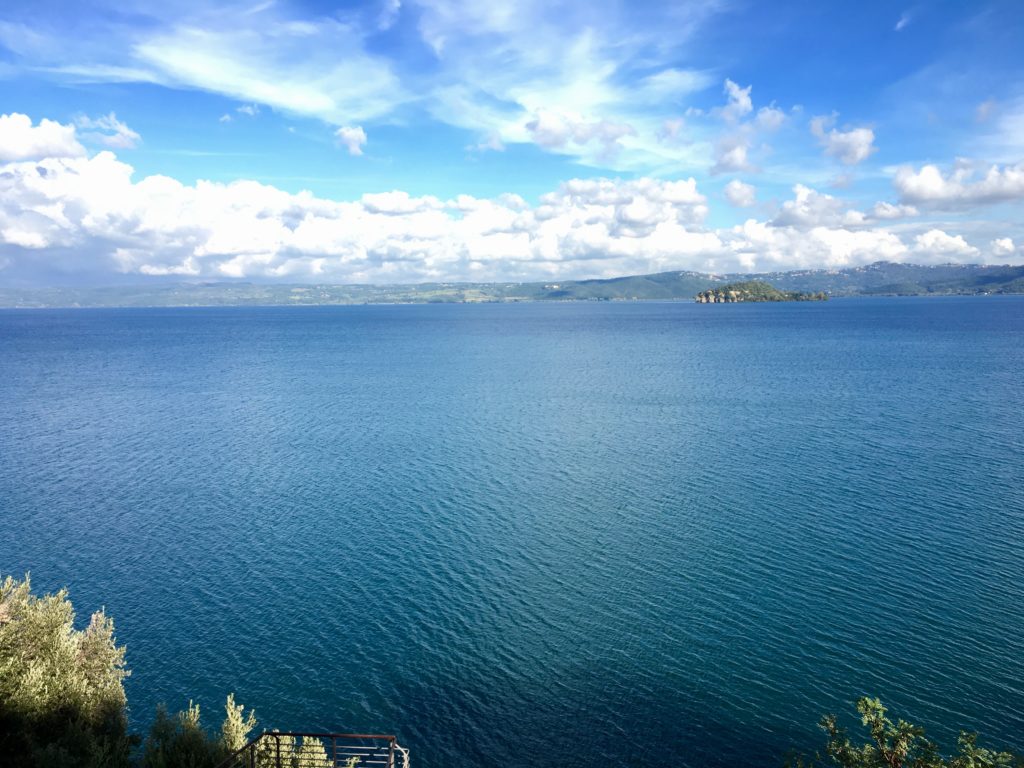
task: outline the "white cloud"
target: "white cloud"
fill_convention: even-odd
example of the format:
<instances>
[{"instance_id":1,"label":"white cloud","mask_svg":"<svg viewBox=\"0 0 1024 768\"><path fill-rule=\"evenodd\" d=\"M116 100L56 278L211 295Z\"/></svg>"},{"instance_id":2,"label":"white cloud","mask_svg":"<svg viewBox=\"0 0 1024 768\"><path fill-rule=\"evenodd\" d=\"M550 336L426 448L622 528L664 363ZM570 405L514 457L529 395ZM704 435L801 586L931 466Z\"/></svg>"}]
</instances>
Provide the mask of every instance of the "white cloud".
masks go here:
<instances>
[{"instance_id":1,"label":"white cloud","mask_svg":"<svg viewBox=\"0 0 1024 768\"><path fill-rule=\"evenodd\" d=\"M82 131L81 136L84 140L98 143L111 148L120 149L134 149L141 140L141 136L118 119L115 113L111 112L107 115L93 119L86 116L81 116L75 119L75 126Z\"/></svg>"},{"instance_id":2,"label":"white cloud","mask_svg":"<svg viewBox=\"0 0 1024 768\"><path fill-rule=\"evenodd\" d=\"M894 31L898 32L903 30L910 23L912 19L911 13L908 11L902 13L894 28Z\"/></svg>"},{"instance_id":3,"label":"white cloud","mask_svg":"<svg viewBox=\"0 0 1024 768\"><path fill-rule=\"evenodd\" d=\"M232 118L230 114L225 113L219 118L219 122L223 123L227 123L232 122Z\"/></svg>"},{"instance_id":4,"label":"white cloud","mask_svg":"<svg viewBox=\"0 0 1024 768\"><path fill-rule=\"evenodd\" d=\"M727 78L723 89L729 99L725 106L711 110L711 115L721 118L728 126L728 132L719 136L714 146L714 163L710 169L712 175L734 172L756 173L760 171L749 158L749 151L755 146L762 153L772 150L767 144L755 143L760 132L772 132L778 130L787 120L785 113L773 104L761 108L754 114L754 107L751 97L752 86L742 87ZM687 110L687 115L704 116L700 110Z\"/></svg>"},{"instance_id":5,"label":"white cloud","mask_svg":"<svg viewBox=\"0 0 1024 768\"><path fill-rule=\"evenodd\" d=\"M702 227L708 208L693 179L674 181L573 180L564 184L532 207L513 194L491 200L462 196L450 201L413 196L401 191L366 195L354 202L335 202L304 193L292 194L250 180L224 184L201 181L191 186L158 175L132 181L132 169L107 151L90 158L58 158L0 166L0 257L12 263L7 269L37 269L43 264L57 271L277 279L328 279L350 282L386 282L443 279L504 279L667 269L722 246L716 235ZM46 260L26 255L43 252Z\"/></svg>"},{"instance_id":6,"label":"white cloud","mask_svg":"<svg viewBox=\"0 0 1024 768\"><path fill-rule=\"evenodd\" d=\"M423 99L433 118L473 131L478 136L496 135L504 146L529 142L589 165L631 172L698 164L711 148L703 135L689 142L666 141L663 130L666 117L681 111L686 97L713 82L710 73L679 68L675 63L699 25L719 9L712 3L652 6L644 15L626 14L614 6L569 7L530 2L513 6L457 0L417 0L421 36L436 54L439 72ZM656 30L670 24L674 35L670 42Z\"/></svg>"},{"instance_id":7,"label":"white cloud","mask_svg":"<svg viewBox=\"0 0 1024 768\"><path fill-rule=\"evenodd\" d=\"M666 142L673 142L678 141L686 124L685 118L678 118L672 118L664 120L662 127L658 134L659 139Z\"/></svg>"},{"instance_id":8,"label":"white cloud","mask_svg":"<svg viewBox=\"0 0 1024 768\"><path fill-rule=\"evenodd\" d=\"M832 268L836 269L867 264L878 260L901 261L908 257L908 249L898 236L885 230L864 230L854 231L841 227L818 226L805 231L789 226L776 226L751 219L721 235L733 258L723 261L719 271L769 271L793 269Z\"/></svg>"},{"instance_id":9,"label":"white cloud","mask_svg":"<svg viewBox=\"0 0 1024 768\"><path fill-rule=\"evenodd\" d=\"M743 182L739 180L734 179L725 186L724 191L726 198L730 204L736 207L750 207L754 205L756 201L756 190L754 186Z\"/></svg>"},{"instance_id":10,"label":"white cloud","mask_svg":"<svg viewBox=\"0 0 1024 768\"><path fill-rule=\"evenodd\" d=\"M884 220L892 220L917 216L919 212L914 206L908 205L896 205L883 201L878 201L871 210L871 217L875 219Z\"/></svg>"},{"instance_id":11,"label":"white cloud","mask_svg":"<svg viewBox=\"0 0 1024 768\"><path fill-rule=\"evenodd\" d=\"M335 201L304 192L293 194L254 181L181 183L164 175L133 179L133 169L106 150L93 156L57 157L0 164L0 258L5 276L45 283L83 273L106 279L115 274L270 280L395 283L435 280L537 280L608 276L683 269L719 272L853 266L880 260L975 261L981 254L963 239L931 226L911 239L912 246L845 202L801 185L770 222L752 220L724 230L707 227L708 203L694 179L573 179L531 204L514 194L487 199L463 195L447 200L395 191L364 195L355 201ZM754 202L755 188L734 179L725 193L736 206ZM1000 241L985 252L1005 261L1009 238L999 233Z\"/></svg>"},{"instance_id":12,"label":"white cloud","mask_svg":"<svg viewBox=\"0 0 1024 768\"><path fill-rule=\"evenodd\" d=\"M767 131L772 131L776 130L782 126L786 119L786 115L784 111L776 107L773 104L767 107L763 107L758 110L757 116L755 122L758 127Z\"/></svg>"},{"instance_id":13,"label":"white cloud","mask_svg":"<svg viewBox=\"0 0 1024 768\"><path fill-rule=\"evenodd\" d=\"M143 79L177 87L187 87L222 94L248 103L238 109L239 113L253 115L260 104L303 116L318 117L336 125L383 116L409 98L387 60L366 51L363 33L352 26L330 18L299 22L282 16L279 8L269 4L244 17L231 11L208 13L201 26L184 23L159 27L128 45L139 72L134 77L127 73L127 79Z\"/></svg>"},{"instance_id":14,"label":"white cloud","mask_svg":"<svg viewBox=\"0 0 1024 768\"><path fill-rule=\"evenodd\" d=\"M725 136L716 144L715 163L709 171L714 175L735 172L753 172L757 170L748 160L748 142L746 137L741 135Z\"/></svg>"},{"instance_id":15,"label":"white cloud","mask_svg":"<svg viewBox=\"0 0 1024 768\"><path fill-rule=\"evenodd\" d=\"M913 249L914 253L936 263L962 262L976 259L980 255L978 249L968 244L961 235L950 235L941 229L933 228L915 237Z\"/></svg>"},{"instance_id":16,"label":"white cloud","mask_svg":"<svg viewBox=\"0 0 1024 768\"><path fill-rule=\"evenodd\" d=\"M525 126L537 144L548 149L563 149L571 142L577 145L585 145L594 141L601 147L601 151L606 154L621 148L619 140L627 136L636 136L636 131L631 125L604 120L589 121L579 116L547 110L542 110Z\"/></svg>"},{"instance_id":17,"label":"white cloud","mask_svg":"<svg viewBox=\"0 0 1024 768\"><path fill-rule=\"evenodd\" d=\"M335 131L335 135L340 144L346 147L349 154L355 156L359 156L363 154L362 148L367 142L367 137L364 129L360 126L344 126L339 128Z\"/></svg>"},{"instance_id":18,"label":"white cloud","mask_svg":"<svg viewBox=\"0 0 1024 768\"><path fill-rule=\"evenodd\" d=\"M836 114L829 116L815 116L810 123L811 133L818 139L826 155L834 157L846 165L855 165L866 159L878 149L873 144L875 137L873 130L866 127L853 128L843 131L832 128L836 119Z\"/></svg>"},{"instance_id":19,"label":"white cloud","mask_svg":"<svg viewBox=\"0 0 1024 768\"><path fill-rule=\"evenodd\" d=\"M686 142L659 140L664 120L685 111L688 97L712 85L719 78L711 71L680 66L696 33L725 6L717 0L655 5L636 15L617 5L560 6L530 1L512 6L468 0L381 0L318 14L293 3L259 2L240 9L235 3L215 7L194 3L132 7L134 24L116 23L102 13L90 18L90 35L52 34L45 25L0 27L0 39L16 53L18 70L71 82L140 82L215 93L244 103L243 112L229 114L235 119L257 107L323 120L334 128L386 120L405 123L412 107L445 124L469 130L479 143L505 146L537 142L528 127L549 112L592 127L593 137L585 141L550 142L537 145L589 165L637 175L709 164L714 136L705 126L691 131ZM381 45L380 32L406 22L400 44ZM749 88L738 88L728 112L743 111Z\"/></svg>"},{"instance_id":20,"label":"white cloud","mask_svg":"<svg viewBox=\"0 0 1024 768\"><path fill-rule=\"evenodd\" d=\"M255 104L247 104L236 107L236 112L250 117L256 117L259 113L259 106Z\"/></svg>"},{"instance_id":21,"label":"white cloud","mask_svg":"<svg viewBox=\"0 0 1024 768\"><path fill-rule=\"evenodd\" d=\"M478 143L466 147L468 151L482 152L490 151L503 152L506 148L500 137L497 133L493 132L483 137Z\"/></svg>"},{"instance_id":22,"label":"white cloud","mask_svg":"<svg viewBox=\"0 0 1024 768\"><path fill-rule=\"evenodd\" d=\"M994 239L990 244L992 253L997 258L1002 258L1016 254L1017 249L1012 239L1008 237Z\"/></svg>"},{"instance_id":23,"label":"white cloud","mask_svg":"<svg viewBox=\"0 0 1024 768\"><path fill-rule=\"evenodd\" d=\"M34 126L31 119L26 115L18 113L0 115L0 161L25 160L47 157L77 157L85 154L85 149L77 140L75 127L44 119Z\"/></svg>"},{"instance_id":24,"label":"white cloud","mask_svg":"<svg viewBox=\"0 0 1024 768\"><path fill-rule=\"evenodd\" d=\"M976 162L960 159L945 174L937 165L927 164L916 170L909 166L904 166L898 169L894 178L894 184L902 199L911 203L924 204L940 208L954 208L1024 199L1024 162L1006 166L992 165L983 173Z\"/></svg>"},{"instance_id":25,"label":"white cloud","mask_svg":"<svg viewBox=\"0 0 1024 768\"><path fill-rule=\"evenodd\" d=\"M730 79L726 79L724 84L723 91L727 96L727 105L720 110L721 117L730 122L735 122L753 110L751 95L752 86L742 88Z\"/></svg>"},{"instance_id":26,"label":"white cloud","mask_svg":"<svg viewBox=\"0 0 1024 768\"><path fill-rule=\"evenodd\" d=\"M771 223L775 227L793 227L799 229L807 229L824 226L843 227L857 227L865 223L865 217L862 212L850 209L846 202L825 193L820 192L801 184L793 186L794 198L785 202Z\"/></svg>"}]
</instances>

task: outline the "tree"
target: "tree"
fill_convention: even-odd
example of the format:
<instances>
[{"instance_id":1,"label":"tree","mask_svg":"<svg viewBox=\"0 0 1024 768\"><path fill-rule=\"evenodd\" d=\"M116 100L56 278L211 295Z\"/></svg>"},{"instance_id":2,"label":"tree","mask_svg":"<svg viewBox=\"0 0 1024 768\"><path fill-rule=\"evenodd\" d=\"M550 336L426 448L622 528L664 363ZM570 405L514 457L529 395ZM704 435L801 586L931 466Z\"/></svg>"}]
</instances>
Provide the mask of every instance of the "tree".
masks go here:
<instances>
[{"instance_id":1,"label":"tree","mask_svg":"<svg viewBox=\"0 0 1024 768\"><path fill-rule=\"evenodd\" d=\"M28 575L22 581L7 576L0 584L0 763L6 768L129 768L133 750L142 740L127 734L126 698L122 680L130 674L125 663L125 648L116 644L113 621L101 610L93 613L85 629L75 630L75 613L66 589L40 597L33 594ZM256 722L253 712L243 717L244 707L227 696L226 717L219 734L210 737L201 724L199 707L190 702L187 710L171 717L165 707L159 707L139 760L144 768L213 768L234 750L244 745Z\"/></svg>"},{"instance_id":2,"label":"tree","mask_svg":"<svg viewBox=\"0 0 1024 768\"><path fill-rule=\"evenodd\" d=\"M1012 766L1024 766L1024 758L1008 752L1000 752L978 747L976 734L961 732L958 742L958 753L948 758L943 757L935 744L926 738L924 729L900 719L895 724L886 716L887 710L877 698L862 697L856 704L862 723L870 732L870 740L862 744L854 744L845 729L839 726L835 715L826 715L819 724L828 736L824 758L819 754L811 758L800 756L787 761L787 765L796 768L811 768L824 765L837 765L843 768L1008 768Z\"/></svg>"},{"instance_id":3,"label":"tree","mask_svg":"<svg viewBox=\"0 0 1024 768\"><path fill-rule=\"evenodd\" d=\"M244 705L236 704L233 694L228 694L225 706L226 715L221 727L219 736L210 735L202 725L199 706L190 701L187 710L180 712L173 718L169 716L165 707L158 707L157 716L146 739L142 760L142 768L213 768L247 743L249 734L256 724L255 714L251 712L243 718Z\"/></svg>"},{"instance_id":4,"label":"tree","mask_svg":"<svg viewBox=\"0 0 1024 768\"><path fill-rule=\"evenodd\" d=\"M0 585L0 751L12 766L127 766L133 741L127 734L126 700L122 681L129 673L125 665L125 647L116 645L113 622L101 610L93 614L85 630L74 629L75 614L66 589L40 597L33 595L28 574L22 581L7 576Z\"/></svg>"},{"instance_id":5,"label":"tree","mask_svg":"<svg viewBox=\"0 0 1024 768\"><path fill-rule=\"evenodd\" d=\"M158 705L156 716L145 742L141 763L143 768L211 768L219 763L223 756L219 743L207 734L201 723L199 706L190 701L188 709L171 718L164 705Z\"/></svg>"},{"instance_id":6,"label":"tree","mask_svg":"<svg viewBox=\"0 0 1024 768\"><path fill-rule=\"evenodd\" d=\"M243 717L244 705L235 705L234 694L230 693L227 698L226 705L226 716L221 731L221 744L226 754L230 754L245 746L249 739L249 735L256 726L256 719L254 711L250 711L247 717Z\"/></svg>"},{"instance_id":7,"label":"tree","mask_svg":"<svg viewBox=\"0 0 1024 768\"><path fill-rule=\"evenodd\" d=\"M303 737L301 746L296 750L294 763L297 768L331 768L332 762L328 757L323 743L319 739L312 737Z\"/></svg>"}]
</instances>

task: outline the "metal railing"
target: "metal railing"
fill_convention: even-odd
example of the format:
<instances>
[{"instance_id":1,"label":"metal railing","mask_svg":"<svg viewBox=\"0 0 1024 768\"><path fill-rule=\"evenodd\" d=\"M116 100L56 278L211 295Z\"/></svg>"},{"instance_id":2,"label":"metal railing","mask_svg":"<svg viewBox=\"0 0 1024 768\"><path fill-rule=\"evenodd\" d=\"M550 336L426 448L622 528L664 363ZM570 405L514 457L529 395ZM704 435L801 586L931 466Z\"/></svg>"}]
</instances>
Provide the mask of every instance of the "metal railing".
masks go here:
<instances>
[{"instance_id":1,"label":"metal railing","mask_svg":"<svg viewBox=\"0 0 1024 768\"><path fill-rule=\"evenodd\" d=\"M224 761L218 768L409 768L410 763L408 750L400 746L394 735L326 733L305 733L268 731L255 738Z\"/></svg>"}]
</instances>

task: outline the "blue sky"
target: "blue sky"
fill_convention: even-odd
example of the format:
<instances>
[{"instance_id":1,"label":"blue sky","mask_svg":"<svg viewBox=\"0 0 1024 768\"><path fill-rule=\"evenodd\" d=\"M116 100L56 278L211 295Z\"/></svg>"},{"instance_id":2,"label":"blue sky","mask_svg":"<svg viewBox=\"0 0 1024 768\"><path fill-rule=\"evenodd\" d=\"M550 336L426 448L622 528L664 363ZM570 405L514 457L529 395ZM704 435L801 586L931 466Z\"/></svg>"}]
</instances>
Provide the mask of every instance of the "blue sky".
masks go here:
<instances>
[{"instance_id":1,"label":"blue sky","mask_svg":"<svg viewBox=\"0 0 1024 768\"><path fill-rule=\"evenodd\" d=\"M877 2L481 3L438 0L331 3L296 2L148 3L131 1L9 4L0 13L0 281L16 284L64 284L201 278L342 282L548 279L685 269L719 272L854 266L876 261L1021 263L1024 258L1024 8L1020 2Z\"/></svg>"}]
</instances>

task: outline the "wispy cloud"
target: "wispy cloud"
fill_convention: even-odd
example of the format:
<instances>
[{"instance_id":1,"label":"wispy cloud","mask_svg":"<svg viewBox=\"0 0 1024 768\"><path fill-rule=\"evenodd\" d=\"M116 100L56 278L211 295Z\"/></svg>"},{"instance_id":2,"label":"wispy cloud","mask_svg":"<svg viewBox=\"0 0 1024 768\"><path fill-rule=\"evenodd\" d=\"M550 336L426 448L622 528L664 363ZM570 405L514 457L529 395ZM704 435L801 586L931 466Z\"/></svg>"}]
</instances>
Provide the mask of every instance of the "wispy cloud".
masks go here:
<instances>
[{"instance_id":1,"label":"wispy cloud","mask_svg":"<svg viewBox=\"0 0 1024 768\"><path fill-rule=\"evenodd\" d=\"M22 24L0 27L0 38L37 70L77 81L147 82L218 93L246 103L237 112L252 115L260 104L293 115L318 118L338 127L399 118L406 108L425 108L434 119L477 133L481 144L535 143L548 150L601 165L614 157L624 168L684 160L693 151L659 145L656 134L671 108L718 79L709 72L677 65L692 35L723 6L721 0L703 0L680 7L655 7L639 15L620 5L555 7L533 1L514 6L455 0L411 0L408 10L395 0L388 0L373 14L354 11L319 17L301 16L284 4L232 5L168 14L150 8L147 23L129 26L111 23L90 38L109 41L103 47L84 40L69 42ZM404 12L417 19L420 49L399 57L372 44L374 36L387 31ZM593 129L570 128L568 141L550 141L550 132L535 130L553 115L566 124ZM662 32L669 26L674 32L669 43ZM593 139L575 141L589 131ZM92 23L104 24L99 13Z\"/></svg>"},{"instance_id":2,"label":"wispy cloud","mask_svg":"<svg viewBox=\"0 0 1024 768\"><path fill-rule=\"evenodd\" d=\"M117 118L113 111L107 115L96 118L81 116L75 119L75 127L80 130L82 139L116 149L134 149L141 140L141 136Z\"/></svg>"}]
</instances>

